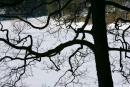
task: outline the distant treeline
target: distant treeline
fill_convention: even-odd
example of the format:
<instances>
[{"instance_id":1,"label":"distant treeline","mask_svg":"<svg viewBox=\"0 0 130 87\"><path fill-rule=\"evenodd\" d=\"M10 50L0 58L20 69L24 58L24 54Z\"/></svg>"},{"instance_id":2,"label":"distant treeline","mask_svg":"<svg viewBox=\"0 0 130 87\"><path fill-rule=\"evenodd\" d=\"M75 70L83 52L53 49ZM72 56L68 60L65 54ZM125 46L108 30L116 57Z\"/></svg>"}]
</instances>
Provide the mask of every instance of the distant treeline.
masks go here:
<instances>
[{"instance_id":1,"label":"distant treeline","mask_svg":"<svg viewBox=\"0 0 130 87\"><path fill-rule=\"evenodd\" d=\"M49 5L45 4L42 3L46 2L49 2L53 0L24 0L20 3L10 6L6 6L2 7L3 2L4 3L9 4L11 4L15 2L22 1L20 0L0 0L0 14L4 14L9 15L25 17L35 17L46 16L51 13L55 11L56 10L60 9L70 0L57 0L53 3ZM71 19L74 17L82 17L83 20L85 18L83 17L87 14L88 8L90 5L89 0L73 0L72 2L68 4L66 8L59 13L55 15L58 16L66 16L66 18ZM123 12L119 9L115 8L111 6L108 6L106 12L107 17L108 15L107 20L110 21L108 20L112 21L111 20L113 21L113 19L118 17L119 16L124 16L124 13L120 13ZM126 2L130 2L130 0L110 0L108 1L113 1L123 5L125 5ZM0 18L0 19L4 19L2 18Z\"/></svg>"},{"instance_id":2,"label":"distant treeline","mask_svg":"<svg viewBox=\"0 0 130 87\"><path fill-rule=\"evenodd\" d=\"M10 15L13 16L28 17L35 17L44 16L48 14L48 12L46 4L43 4L43 2L47 1L45 0L24 0L20 2L19 3L20 0L0 0L0 14ZM0 18L0 19L4 19L5 18ZM5 5L3 4L7 4L7 6ZM15 3L16 1L16 5Z\"/></svg>"}]
</instances>

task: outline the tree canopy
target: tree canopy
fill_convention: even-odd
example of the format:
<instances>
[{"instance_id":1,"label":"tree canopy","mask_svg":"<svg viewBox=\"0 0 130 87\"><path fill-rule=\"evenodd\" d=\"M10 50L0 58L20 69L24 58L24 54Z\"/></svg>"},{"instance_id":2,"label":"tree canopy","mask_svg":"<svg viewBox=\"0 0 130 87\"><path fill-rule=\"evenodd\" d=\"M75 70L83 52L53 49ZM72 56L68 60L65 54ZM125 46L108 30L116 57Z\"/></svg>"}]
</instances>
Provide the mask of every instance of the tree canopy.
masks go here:
<instances>
[{"instance_id":1,"label":"tree canopy","mask_svg":"<svg viewBox=\"0 0 130 87\"><path fill-rule=\"evenodd\" d=\"M54 72L50 79L57 75L55 73L60 73L60 75L53 85L55 87L84 87L88 86L109 87L113 87L117 85L114 78L118 78L117 74L122 78L122 84L124 87L129 84L130 78L130 59L130 39L129 41L130 34L129 30L130 26L129 14L130 8L124 5L125 0L50 0L46 1L40 0L15 0L11 1L7 0L3 1L0 1L0 8L6 12L0 14L0 18L8 18L9 21L0 21L0 57L0 87L27 87L23 80L34 75L32 74L38 71L37 65L39 64L43 71L47 72L47 74ZM115 14L116 12L119 13L125 13L125 17L121 14L121 16L117 16L112 22L111 26L108 25L107 19L107 15L111 13ZM89 72L90 70L96 73L96 76L92 77L87 76ZM90 85L90 79L97 79ZM47 16L43 17L44 12L46 14L48 11ZM37 75L41 75L42 78L41 72L38 72ZM92 66L95 66L95 71L93 70ZM9 19L14 19L10 21ZM96 65L91 65L91 63ZM11 22L10 24L7 22Z\"/></svg>"}]
</instances>

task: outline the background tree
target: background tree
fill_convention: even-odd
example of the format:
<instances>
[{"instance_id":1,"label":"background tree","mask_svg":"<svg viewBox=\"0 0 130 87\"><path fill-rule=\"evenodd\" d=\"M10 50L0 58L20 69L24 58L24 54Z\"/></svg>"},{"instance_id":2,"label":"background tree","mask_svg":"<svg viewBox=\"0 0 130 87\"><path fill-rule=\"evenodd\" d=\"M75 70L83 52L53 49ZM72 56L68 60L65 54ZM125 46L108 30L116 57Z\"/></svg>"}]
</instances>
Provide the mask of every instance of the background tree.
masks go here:
<instances>
[{"instance_id":1,"label":"background tree","mask_svg":"<svg viewBox=\"0 0 130 87\"><path fill-rule=\"evenodd\" d=\"M79 82L79 77L83 77L87 71L82 67L87 66L86 58L94 53L96 66L98 81L98 87L113 87L113 82L111 72L117 72L121 74L125 79L125 81L129 83L129 77L130 73L129 71L130 69L128 65L130 56L129 53L130 52L129 47L129 29L130 25L127 25L127 27L123 27L123 23L129 23L130 21L122 18L117 18L114 25L115 26L114 30L113 28L107 29L106 19L106 6L114 6L112 7L127 11L130 11L130 8L126 7L119 3L113 1L101 0L100 1L94 0L83 0L83 3L77 0L67 0L52 0L45 2L36 1L40 4L27 10L30 10L29 15L36 9L38 9L42 6L49 5L53 5L51 6L58 5L54 9L50 9L47 17L46 22L41 19L37 20L41 22L42 25L35 25L39 22L35 22L35 24L27 18L22 16L8 14L8 11L4 13L0 14L0 18L13 18L20 20L15 22L13 26L17 35L11 38L11 29L5 29L1 21L1 32L6 32L5 37L0 37L0 42L6 46L7 48L3 55L2 54L0 59L1 65L1 71L2 69L0 80L0 87L17 87L22 79L27 76L27 72L29 68L36 64L36 62L40 62L44 60L44 59L48 60L49 58L50 65L46 64L49 70L60 71L64 66L64 70L67 63L67 69L66 69L63 75L62 75L54 86L62 85L66 87L69 86L73 86L69 84L73 84L75 87L83 82ZM30 28L39 29L39 31L48 30L45 32L49 32L49 34L53 34L56 32L60 32L62 31L66 32L66 37L72 31L74 35L70 39L63 41L59 41L54 48L54 46L47 50L44 50L45 47L40 46L44 44L42 39L39 40L36 47L36 41L33 35L29 34L26 36L22 36L22 31ZM14 2L7 2L9 1L0 2L0 7L3 9L19 7L22 2L23 6L26 0L14 0ZM84 20L82 20L83 24L82 26L75 27L79 21L79 18L83 16L81 14L84 8L87 12L85 13ZM62 57L59 55L63 55L65 49L75 46L72 52L68 56ZM92 25L92 29L85 29L91 18ZM118 53L118 58L111 58L112 52L114 53L116 50ZM55 24L58 29L51 28L49 25L51 22ZM88 34L92 36L93 41L87 40ZM107 35L111 35L115 39L109 41L109 36ZM62 80L63 77L67 78L72 80ZM65 18L68 14L72 17L69 18ZM59 38L63 34L58 34ZM84 4L84 7L83 7L79 4ZM71 12L67 11L71 9ZM16 53L10 53L14 51ZM110 62L110 59L114 61ZM46 28L49 27L49 30Z\"/></svg>"}]
</instances>

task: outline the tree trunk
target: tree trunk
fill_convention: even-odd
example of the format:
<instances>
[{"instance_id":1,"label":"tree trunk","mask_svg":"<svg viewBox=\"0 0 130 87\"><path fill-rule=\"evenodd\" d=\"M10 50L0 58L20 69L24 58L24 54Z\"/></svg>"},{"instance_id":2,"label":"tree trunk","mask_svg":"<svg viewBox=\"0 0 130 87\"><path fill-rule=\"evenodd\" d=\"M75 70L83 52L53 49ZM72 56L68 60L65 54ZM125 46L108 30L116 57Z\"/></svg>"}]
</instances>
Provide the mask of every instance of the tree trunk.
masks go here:
<instances>
[{"instance_id":1,"label":"tree trunk","mask_svg":"<svg viewBox=\"0 0 130 87\"><path fill-rule=\"evenodd\" d=\"M99 87L113 87L112 75L111 74L110 64L108 50L107 34L106 26L105 17L105 0L91 0L92 10L92 14L93 28L92 33L93 31L93 35L95 46L95 56L96 66L98 79Z\"/></svg>"}]
</instances>

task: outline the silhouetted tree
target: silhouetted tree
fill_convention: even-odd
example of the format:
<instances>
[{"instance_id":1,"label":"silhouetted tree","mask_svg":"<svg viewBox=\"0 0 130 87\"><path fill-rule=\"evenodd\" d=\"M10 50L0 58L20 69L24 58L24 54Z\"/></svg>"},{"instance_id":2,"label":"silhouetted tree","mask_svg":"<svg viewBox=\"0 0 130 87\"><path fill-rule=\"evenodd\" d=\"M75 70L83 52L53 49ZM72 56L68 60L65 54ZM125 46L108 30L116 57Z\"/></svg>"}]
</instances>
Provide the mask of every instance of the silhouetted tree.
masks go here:
<instances>
[{"instance_id":1,"label":"silhouetted tree","mask_svg":"<svg viewBox=\"0 0 130 87\"><path fill-rule=\"evenodd\" d=\"M60 2L64 0L50 0L47 2L42 2L33 8L32 6L31 10L29 14L36 9L39 9L43 5L48 5L57 4L55 10L49 13L46 20L38 19L42 25L37 25L35 24L27 18L16 15L11 15L6 13L0 14L0 18L8 18L19 19L13 24L14 31L17 35L12 38L10 34L11 30L4 28L4 24L0 23L1 25L1 32L6 32L5 37L0 37L1 47L2 49L3 43L7 48L3 55L2 53L0 60L2 73L1 71L0 76L0 87L17 87L20 80L25 76L28 69L37 62L40 62L45 59L49 59L50 65L47 65L48 69L52 70L59 71L67 64L68 64L67 68L64 74L62 75L54 86L61 85L67 87L71 82L74 86L80 84L79 77L83 77L87 70L82 67L87 66L86 61L87 56L94 54L95 58L96 67L98 80L98 87L114 87L112 76L112 72L117 72L121 74L125 79L125 81L129 83L130 69L128 65L130 56L129 51L130 53L130 43L128 39L129 37L129 31L130 25L128 24L130 20L128 20L121 18L117 18L114 25L116 27L114 28L107 29L106 19L106 6L112 6L121 10L130 11L130 8L127 7L113 1L101 0L84 0L84 4L86 5L86 11L83 22L83 25L76 27L79 19L83 15L80 15L82 12L79 6L73 7L74 11L72 13L70 18L64 18L68 15L61 15L61 12L73 4L75 0L68 0L63 3ZM22 36L22 31L30 28L37 29L43 32L44 30L50 34L54 34L57 32L59 37L64 34L59 34L62 30L66 35L71 31L75 35L70 39L65 41L61 41L57 42L55 47L45 50L40 45L44 45L44 39L39 41L37 41L37 46L35 46L36 41L33 35L29 34L26 36ZM26 0L16 0L13 2L0 2L0 7L5 9L7 8L15 8L15 6L18 6ZM60 57L63 53L64 49L74 47L72 46L76 45L73 50L71 54L67 55L64 57ZM111 52L116 52L114 51L118 52L118 58L111 58ZM68 74L66 73L72 73L67 77L72 80L67 80L63 81L62 78ZM92 29L87 30L86 28L89 22L92 23ZM108 39L108 34L115 38L112 40L112 44ZM87 40L88 34L92 36L93 41ZM15 67L7 64L11 62L15 62ZM51 22L55 24L55 27L49 26ZM123 27L123 23L128 23L127 27ZM110 62L110 58L117 62ZM47 39L47 36L42 37ZM54 28L58 27L58 29ZM67 13L70 14L71 12ZM10 52L17 52L13 53Z\"/></svg>"}]
</instances>

